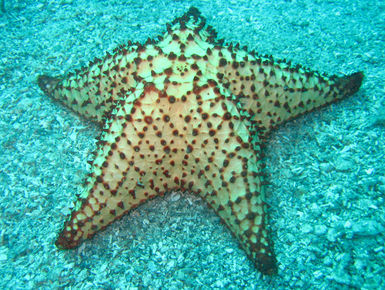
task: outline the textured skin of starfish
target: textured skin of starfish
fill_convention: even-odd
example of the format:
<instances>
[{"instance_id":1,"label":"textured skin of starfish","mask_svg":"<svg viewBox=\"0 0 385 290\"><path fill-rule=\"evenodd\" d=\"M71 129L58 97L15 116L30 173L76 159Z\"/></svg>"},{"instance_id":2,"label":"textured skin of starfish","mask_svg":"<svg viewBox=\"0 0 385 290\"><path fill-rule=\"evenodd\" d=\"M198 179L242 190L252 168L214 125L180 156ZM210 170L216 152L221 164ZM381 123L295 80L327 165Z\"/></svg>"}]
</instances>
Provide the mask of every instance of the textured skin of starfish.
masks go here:
<instances>
[{"instance_id":1,"label":"textured skin of starfish","mask_svg":"<svg viewBox=\"0 0 385 290\"><path fill-rule=\"evenodd\" d=\"M87 67L63 77L39 76L38 83L45 94L59 101L75 112L103 126L86 185L56 242L58 248L69 249L75 247L147 200L171 191L186 190L200 195L221 218L231 231L247 254L263 274L273 274L277 272L277 265L267 226L267 206L265 202L265 177L261 148L267 134L271 129L288 120L351 95L359 90L363 77L361 72L341 77L324 75L283 61L275 61L272 57L260 55L217 40L215 31L207 24L196 8L192 7L186 14L172 22L163 36L144 44L132 43L119 47L112 53L90 63Z\"/></svg>"}]
</instances>

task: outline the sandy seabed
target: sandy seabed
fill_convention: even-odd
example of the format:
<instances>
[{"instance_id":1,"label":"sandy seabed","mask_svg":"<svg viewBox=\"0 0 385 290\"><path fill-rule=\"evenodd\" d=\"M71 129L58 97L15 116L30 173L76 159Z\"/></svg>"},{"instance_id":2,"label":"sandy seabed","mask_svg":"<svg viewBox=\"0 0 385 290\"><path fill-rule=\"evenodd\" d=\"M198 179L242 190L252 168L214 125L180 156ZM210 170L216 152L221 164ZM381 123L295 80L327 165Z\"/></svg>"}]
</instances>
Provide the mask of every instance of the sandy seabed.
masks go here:
<instances>
[{"instance_id":1,"label":"sandy seabed","mask_svg":"<svg viewBox=\"0 0 385 290\"><path fill-rule=\"evenodd\" d=\"M53 0L49 1L5 1L5 11L0 12L0 275L0 289L55 288L91 289L150 288L195 288L260 289L307 288L316 289L385 288L384 210L385 178L384 152L385 148L385 54L385 3L381 1L348 0L330 1L266 1L88 1ZM39 74L61 75L74 69L130 40L144 43L147 38L163 34L167 23L186 12L190 6L196 6L218 33L218 37L278 58L285 58L313 69L332 74L345 74L364 70L365 76L362 88L355 96L286 124L271 135L266 152L266 161L269 172L268 202L270 206L270 225L279 267L279 275L272 277L262 277L226 228L201 199L190 193L175 192L149 202L112 225L76 250L60 251L54 245L55 239L83 182L99 129L43 96L35 81Z\"/></svg>"}]
</instances>

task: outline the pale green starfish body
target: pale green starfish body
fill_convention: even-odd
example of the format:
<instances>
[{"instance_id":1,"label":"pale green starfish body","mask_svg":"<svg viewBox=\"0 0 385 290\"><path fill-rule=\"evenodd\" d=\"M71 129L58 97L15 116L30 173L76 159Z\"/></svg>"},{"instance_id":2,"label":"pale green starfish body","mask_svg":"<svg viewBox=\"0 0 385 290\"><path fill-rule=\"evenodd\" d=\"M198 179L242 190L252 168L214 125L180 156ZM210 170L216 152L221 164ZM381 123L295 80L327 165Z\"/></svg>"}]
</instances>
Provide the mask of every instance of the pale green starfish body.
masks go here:
<instances>
[{"instance_id":1,"label":"pale green starfish body","mask_svg":"<svg viewBox=\"0 0 385 290\"><path fill-rule=\"evenodd\" d=\"M235 46L224 45L216 40L216 35L196 8L191 8L185 15L177 19L169 26L164 36L155 41L149 40L143 45L130 43L117 49L102 60L97 59L86 68L62 78L39 77L39 85L46 94L58 100L79 114L103 125L103 131L99 139L95 157L87 184L57 240L56 245L62 248L73 248L107 226L112 222L149 199L173 190L188 190L200 195L223 220L262 273L271 275L277 271L276 261L266 226L267 222L261 144L268 132L274 127L290 119L353 94L359 89L364 74L358 73L344 77L329 77L298 66L294 67L286 63L257 55Z\"/></svg>"}]
</instances>

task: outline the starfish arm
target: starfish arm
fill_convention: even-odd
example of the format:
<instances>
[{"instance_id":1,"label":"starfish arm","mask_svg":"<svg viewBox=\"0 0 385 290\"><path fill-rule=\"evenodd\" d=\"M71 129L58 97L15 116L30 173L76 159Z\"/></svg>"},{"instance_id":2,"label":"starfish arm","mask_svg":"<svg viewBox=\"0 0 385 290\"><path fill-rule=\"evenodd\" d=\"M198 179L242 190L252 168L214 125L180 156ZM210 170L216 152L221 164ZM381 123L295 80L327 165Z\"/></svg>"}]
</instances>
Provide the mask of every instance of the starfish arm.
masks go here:
<instances>
[{"instance_id":1,"label":"starfish arm","mask_svg":"<svg viewBox=\"0 0 385 290\"><path fill-rule=\"evenodd\" d=\"M135 72L136 68L135 60L138 55L138 51L143 48L141 45L128 43L128 45L117 48L112 55L108 53L103 59L96 59L88 64L88 66L62 77L52 77L45 75L38 76L38 84L42 91L48 96L61 103L79 115L98 123L102 123L104 115L109 112L115 100L129 91L137 84L138 79Z\"/></svg>"},{"instance_id":2,"label":"starfish arm","mask_svg":"<svg viewBox=\"0 0 385 290\"><path fill-rule=\"evenodd\" d=\"M214 50L210 59L213 66L217 67L217 75L224 87L234 94L240 97L244 108L254 115L254 119L258 124L261 133L267 133L273 128L286 121L313 110L352 95L357 92L361 85L364 73L358 72L344 77L330 76L314 72L300 66L294 66L284 61L276 61L271 57L264 57L249 53L237 47L230 47Z\"/></svg>"},{"instance_id":3,"label":"starfish arm","mask_svg":"<svg viewBox=\"0 0 385 290\"><path fill-rule=\"evenodd\" d=\"M120 217L126 212L140 204L144 197L137 182L140 180L140 174L133 168L129 168L129 161L124 157L132 152L135 149L128 145L130 141L125 139L125 134L124 127L128 120L121 115L122 112L130 111L133 106L132 102L124 102L119 110L119 117L115 113L111 118L107 120L97 144L97 148L94 153L95 157L91 165L91 172L86 180L86 185L75 204L75 206L69 218L66 222L55 244L60 248L67 249L75 248L84 240L90 238L97 232L103 229L109 224ZM124 192L121 183L125 180L128 173L130 177L126 183L133 190L137 189L134 194L130 191ZM136 138L137 134L131 135L131 140ZM117 109L113 108L114 113ZM123 142L118 143L119 139ZM131 117L128 113L126 116Z\"/></svg>"},{"instance_id":4,"label":"starfish arm","mask_svg":"<svg viewBox=\"0 0 385 290\"><path fill-rule=\"evenodd\" d=\"M215 32L209 30L205 24L205 20L196 8L191 7L189 11L181 17L175 19L163 36L159 36L156 41L150 39L143 45L129 42L115 49L112 54L108 53L103 59L96 59L81 69L62 77L53 77L45 75L38 76L38 85L46 95L58 101L76 113L88 119L102 124L104 116L109 113L115 101L135 88L143 80L149 82L158 77L160 81L164 80L165 70L176 57L181 55L181 45L188 46L188 50L184 51L184 57L197 56L204 57L206 46L213 46L207 42L215 38ZM193 41L198 34L200 34L197 42Z\"/></svg>"},{"instance_id":5,"label":"starfish arm","mask_svg":"<svg viewBox=\"0 0 385 290\"><path fill-rule=\"evenodd\" d=\"M237 239L242 247L258 269L264 274L272 275L277 273L277 265L272 243L270 239L270 235L266 226L268 221L267 208L265 201L264 177L260 155L261 150L257 142L250 140L246 142L238 138L237 141L231 140L235 146L233 151L229 150L223 154L217 153L211 165L215 167L215 172L220 172L220 178L216 178L212 171L204 172L201 179L206 180L205 186L197 189L201 196L207 203L215 211ZM251 129L248 134L257 136Z\"/></svg>"}]
</instances>

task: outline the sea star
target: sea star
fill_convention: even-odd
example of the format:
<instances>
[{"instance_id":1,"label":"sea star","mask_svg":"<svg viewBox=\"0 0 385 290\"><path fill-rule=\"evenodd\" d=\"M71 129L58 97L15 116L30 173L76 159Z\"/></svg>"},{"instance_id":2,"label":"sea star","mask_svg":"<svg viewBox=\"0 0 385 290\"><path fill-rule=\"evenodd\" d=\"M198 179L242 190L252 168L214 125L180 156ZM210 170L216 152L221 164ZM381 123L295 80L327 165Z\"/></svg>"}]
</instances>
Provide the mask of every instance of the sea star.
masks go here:
<instances>
[{"instance_id":1,"label":"sea star","mask_svg":"<svg viewBox=\"0 0 385 290\"><path fill-rule=\"evenodd\" d=\"M68 249L73 248L147 200L170 191L187 190L200 195L216 212L238 240L248 255L263 274L273 274L277 272L276 260L268 232L264 185L266 181L264 176L261 149L270 130L280 124L299 115L351 95L358 91L364 75L360 72L342 77L328 76L282 61L275 61L271 56L261 56L237 45L228 45L216 39L216 33L206 22L197 9L192 7L188 12L167 26L167 32L156 40L149 39L144 45L129 43L116 49L101 60L97 58L85 68L63 77L40 76L37 83L45 93L81 115L103 125L89 176L86 181L86 186L58 238L55 244L60 248Z\"/></svg>"}]
</instances>

